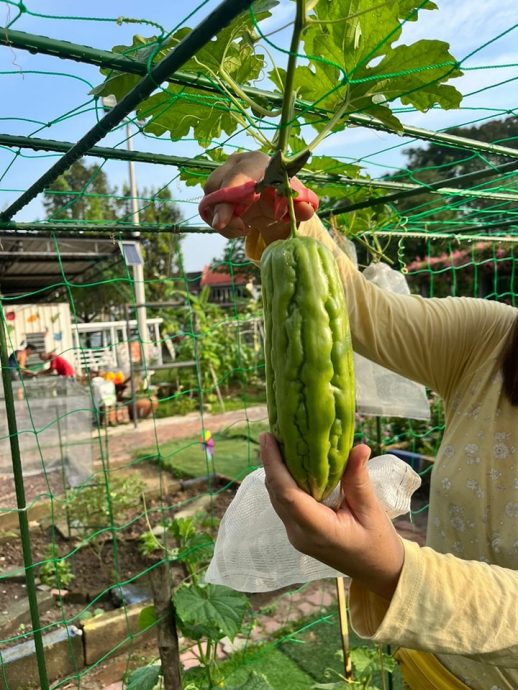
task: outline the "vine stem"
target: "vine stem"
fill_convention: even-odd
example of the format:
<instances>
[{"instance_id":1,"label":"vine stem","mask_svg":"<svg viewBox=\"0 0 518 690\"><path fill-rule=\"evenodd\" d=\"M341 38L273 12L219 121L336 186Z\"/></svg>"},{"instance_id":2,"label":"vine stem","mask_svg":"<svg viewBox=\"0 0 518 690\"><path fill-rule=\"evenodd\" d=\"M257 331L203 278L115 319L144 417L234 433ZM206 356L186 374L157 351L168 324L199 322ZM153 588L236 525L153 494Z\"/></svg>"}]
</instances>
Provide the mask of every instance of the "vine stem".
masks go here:
<instances>
[{"instance_id":1,"label":"vine stem","mask_svg":"<svg viewBox=\"0 0 518 690\"><path fill-rule=\"evenodd\" d=\"M289 216L290 220L290 238L295 238L297 235L297 226L294 205L294 200L293 195L294 194L290 193L291 189L287 170L284 170L285 184L287 190L289 190L286 196L288 205Z\"/></svg>"},{"instance_id":2,"label":"vine stem","mask_svg":"<svg viewBox=\"0 0 518 690\"><path fill-rule=\"evenodd\" d=\"M284 96L281 113L279 137L277 147L284 159L284 157L288 142L294 111L294 89L295 71L299 45L302 33L306 23L306 0L296 0L296 14L290 46L288 62L284 87Z\"/></svg>"},{"instance_id":3,"label":"vine stem","mask_svg":"<svg viewBox=\"0 0 518 690\"><path fill-rule=\"evenodd\" d=\"M297 229L292 190L290 186L288 173L286 167L286 154L294 111L294 85L296 65L299 45L302 33L306 23L306 0L296 0L296 14L290 46L284 89L284 96L282 105L279 134L276 149L281 153L281 162L284 168L284 180L285 194L287 199L290 221L290 238L296 237Z\"/></svg>"}]
</instances>

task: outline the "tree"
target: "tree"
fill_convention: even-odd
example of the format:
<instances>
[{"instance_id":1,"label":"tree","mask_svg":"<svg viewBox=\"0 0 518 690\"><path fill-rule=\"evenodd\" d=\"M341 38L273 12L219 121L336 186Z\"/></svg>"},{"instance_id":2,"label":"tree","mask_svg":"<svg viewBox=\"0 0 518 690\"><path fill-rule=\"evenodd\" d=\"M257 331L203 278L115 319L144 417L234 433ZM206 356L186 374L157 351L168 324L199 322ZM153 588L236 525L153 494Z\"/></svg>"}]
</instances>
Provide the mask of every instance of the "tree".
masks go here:
<instances>
[{"instance_id":1,"label":"tree","mask_svg":"<svg viewBox=\"0 0 518 690\"><path fill-rule=\"evenodd\" d=\"M506 226L500 224L514 217L518 206L516 202L456 195L445 196L424 192L417 195L399 200L394 204L399 213L408 218L408 229L427 230L432 240L434 232L445 231L490 235L493 231L504 230ZM433 252L437 268L452 266L452 271L442 275L440 280L435 281L434 294L439 296L452 293L485 295L494 293L496 282L500 286L499 290L503 293L512 282L512 262L500 260L497 268L492 259L493 249L489 244L477 247L476 261L471 256L471 250L465 246L461 247L452 240L429 241L425 239L405 239L405 254L409 257L427 257ZM431 144L422 148L409 148L404 153L408 160L408 168L395 174L392 179L414 182L431 183L450 178L454 178L508 162L506 158L496 154L472 152L462 148L440 144ZM518 122L514 116L500 120L493 120L477 126L453 128L447 132L457 136L518 148ZM500 172L489 177L464 183L463 188L479 187L486 191L508 186L508 181ZM428 274L424 271L413 279L423 294L429 294Z\"/></svg>"},{"instance_id":2,"label":"tree","mask_svg":"<svg viewBox=\"0 0 518 690\"><path fill-rule=\"evenodd\" d=\"M57 220L108 221L117 219L117 205L114 197L116 189L109 186L108 179L101 167L95 164L89 166L80 160L75 163L46 190L43 202L47 219Z\"/></svg>"},{"instance_id":3,"label":"tree","mask_svg":"<svg viewBox=\"0 0 518 690\"><path fill-rule=\"evenodd\" d=\"M45 191L44 205L47 217L54 220L101 221L131 220L131 202L128 185L124 185L120 199L116 187L111 187L104 171L96 164L89 166L82 161L77 161ZM122 306L132 301L132 276L123 263L121 254L120 261L115 254L113 260L96 267L83 279L83 285L76 284L69 287L73 308L79 320L87 322L102 318L123 318ZM144 258L144 275L148 301L164 301L171 298L183 266L181 246L182 235L169 232L143 232L141 236ZM140 223L175 226L181 219L181 214L173 201L169 188L165 187L157 190L145 188L139 193Z\"/></svg>"},{"instance_id":4,"label":"tree","mask_svg":"<svg viewBox=\"0 0 518 690\"><path fill-rule=\"evenodd\" d=\"M167 229L161 232L143 232L144 274L146 282L147 300L151 302L165 301L170 300L175 290L184 288L182 279L183 269L183 259L181 243L183 239L183 235ZM164 187L157 190L144 187L139 194L139 214L141 223L158 225L157 227L166 225L172 230L181 220L181 214L174 202L169 187ZM123 191L124 200L120 203L120 214L123 219L131 219L132 215L131 210L129 188L124 184Z\"/></svg>"},{"instance_id":5,"label":"tree","mask_svg":"<svg viewBox=\"0 0 518 690\"><path fill-rule=\"evenodd\" d=\"M391 178L408 182L432 183L448 178L454 178L507 162L502 156L489 153L470 152L465 149L443 144L431 144L424 148L410 148L405 150L404 154L408 160L407 169L394 174ZM404 215L419 212L422 222L447 221L459 221L463 224L478 223L480 209L492 209L488 220L492 224L503 218L512 210L516 211L516 203L512 207L509 202L486 199L467 198L453 195L449 198L424 192L418 195L400 199L396 204L398 211ZM514 116L505 119L489 121L478 126L453 128L447 131L453 135L496 144L501 144L511 148L518 148L518 121ZM482 180L465 183L464 188L474 187L481 185L484 190L498 188L501 183L501 177L497 173Z\"/></svg>"}]
</instances>

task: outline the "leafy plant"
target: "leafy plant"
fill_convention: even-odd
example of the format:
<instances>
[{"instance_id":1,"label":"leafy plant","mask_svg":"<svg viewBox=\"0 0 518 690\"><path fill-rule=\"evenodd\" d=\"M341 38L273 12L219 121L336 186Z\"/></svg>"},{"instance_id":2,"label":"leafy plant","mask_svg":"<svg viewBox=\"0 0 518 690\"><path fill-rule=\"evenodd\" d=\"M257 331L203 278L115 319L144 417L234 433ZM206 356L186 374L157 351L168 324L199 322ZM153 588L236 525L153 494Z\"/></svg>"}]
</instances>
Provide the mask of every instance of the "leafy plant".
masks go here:
<instances>
[{"instance_id":1,"label":"leafy plant","mask_svg":"<svg viewBox=\"0 0 518 690\"><path fill-rule=\"evenodd\" d=\"M212 556L214 544L213 536L201 528L209 524L207 516L201 511L192 516L176 518L163 522L164 532L160 539L150 531L143 533L140 538L139 549L143 556L150 557L157 554L165 555L172 561L183 563L192 582L198 582L199 578L200 567L206 565ZM175 546L167 545L168 538L174 540ZM215 527L213 522L211 528Z\"/></svg>"},{"instance_id":2,"label":"leafy plant","mask_svg":"<svg viewBox=\"0 0 518 690\"><path fill-rule=\"evenodd\" d=\"M66 588L75 579L70 563L67 559L60 557L57 545L52 543L47 547L46 559L40 568L39 576L42 583L47 586L58 589Z\"/></svg>"},{"instance_id":3,"label":"leafy plant","mask_svg":"<svg viewBox=\"0 0 518 690\"><path fill-rule=\"evenodd\" d=\"M65 504L69 518L75 527L85 532L89 529L98 529L108 525L115 515L119 516L137 504L145 485L135 474L127 477L110 477L107 485L103 482L70 490L67 494Z\"/></svg>"},{"instance_id":4,"label":"leafy plant","mask_svg":"<svg viewBox=\"0 0 518 690\"><path fill-rule=\"evenodd\" d=\"M244 616L250 607L248 597L244 594L221 585L207 584L190 584L183 582L173 596L173 602L175 607L178 627L186 637L196 642L196 653L200 664L205 670L208 683L210 688L217 686L222 682L221 673L218 668L217 651L218 643L225 637L233 640L241 629L243 625Z\"/></svg>"},{"instance_id":5,"label":"leafy plant","mask_svg":"<svg viewBox=\"0 0 518 690\"><path fill-rule=\"evenodd\" d=\"M396 663L393 657L383 652L381 647L372 648L370 647L358 647L350 649L350 654L353 671L353 679L349 680L342 674L333 669L327 669L325 675L329 677L334 676L340 680L327 683L317 683L311 687L316 690L343 690L351 687L360 690L380 690L379 686L373 685L373 677L376 672L385 672L392 673L396 667ZM340 650L337 655L343 658L343 652Z\"/></svg>"},{"instance_id":6,"label":"leafy plant","mask_svg":"<svg viewBox=\"0 0 518 690\"><path fill-rule=\"evenodd\" d=\"M153 690L158 683L160 678L161 672L160 665L152 664L140 668L136 670L128 677L126 685L126 690Z\"/></svg>"},{"instance_id":7,"label":"leafy plant","mask_svg":"<svg viewBox=\"0 0 518 690\"><path fill-rule=\"evenodd\" d=\"M262 149L270 153L277 149L290 156L314 150L328 134L345 129L352 115L367 114L382 128L401 133L402 126L392 106L399 103L423 112L435 106L445 109L458 108L462 97L459 91L447 82L462 75L457 62L450 53L448 44L438 40L422 39L408 45L400 42L405 23L417 21L421 10L437 10L437 5L429 0L395 0L371 3L366 9L360 0L295 0L296 14L286 69L278 66L270 55L271 40L262 33L261 23L271 16L277 0L256 0L251 13L241 15L183 66L184 83L169 83L139 105L136 116L145 122L143 130L159 136L167 132L174 141L192 136L208 152L202 158L221 162L225 154L214 142L222 134L233 135L239 128L257 140ZM133 60L149 65L161 60L192 30L183 26L165 41L135 36L131 46L114 46L114 52L130 55ZM95 96L114 95L120 101L141 78L137 75L103 69L107 79L94 90ZM275 90L270 93L250 89L269 68L268 76ZM182 172L183 179L198 185L200 174L194 160L192 167L186 166ZM340 168L339 175L357 176L358 168L334 161ZM330 166L332 160L311 162L307 167L315 171ZM277 133L271 142L264 136L265 124ZM309 143L302 137L302 130L310 133ZM203 81L205 88L196 87L196 80ZM343 196L343 187L331 192Z\"/></svg>"},{"instance_id":8,"label":"leafy plant","mask_svg":"<svg viewBox=\"0 0 518 690\"><path fill-rule=\"evenodd\" d=\"M80 620L89 620L96 617L104 614L105 613L104 609L100 608L96 608L92 611L89 609L84 610L79 616Z\"/></svg>"},{"instance_id":9,"label":"leafy plant","mask_svg":"<svg viewBox=\"0 0 518 690\"><path fill-rule=\"evenodd\" d=\"M245 615L250 608L248 597L225 586L184 581L174 593L172 599L178 628L185 636L196 643L195 654L198 658L200 665L205 671L208 684L210 688L221 685L222 677L217 656L218 643L224 638L234 639L242 628ZM145 631L157 623L154 606L148 606L141 611L139 617L139 628ZM259 685L256 690L261 690L269 687Z\"/></svg>"}]
</instances>

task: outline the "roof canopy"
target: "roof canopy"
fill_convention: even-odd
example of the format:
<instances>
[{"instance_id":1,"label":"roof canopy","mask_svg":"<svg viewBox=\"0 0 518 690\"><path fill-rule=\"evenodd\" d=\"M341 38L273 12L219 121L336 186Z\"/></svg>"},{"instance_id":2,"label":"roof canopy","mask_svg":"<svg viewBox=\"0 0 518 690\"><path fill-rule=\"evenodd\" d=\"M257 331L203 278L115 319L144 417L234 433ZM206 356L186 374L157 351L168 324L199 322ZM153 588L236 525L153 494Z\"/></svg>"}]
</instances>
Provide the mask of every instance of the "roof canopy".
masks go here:
<instances>
[{"instance_id":1,"label":"roof canopy","mask_svg":"<svg viewBox=\"0 0 518 690\"><path fill-rule=\"evenodd\" d=\"M122 260L118 242L107 237L89 236L81 237L76 234L72 236L51 237L40 234L27 234L0 232L0 295L13 298L31 293L31 300L35 301L48 298L50 292L64 287L65 280L72 282L83 282L87 276L98 274L101 267L109 263L115 263Z\"/></svg>"}]
</instances>

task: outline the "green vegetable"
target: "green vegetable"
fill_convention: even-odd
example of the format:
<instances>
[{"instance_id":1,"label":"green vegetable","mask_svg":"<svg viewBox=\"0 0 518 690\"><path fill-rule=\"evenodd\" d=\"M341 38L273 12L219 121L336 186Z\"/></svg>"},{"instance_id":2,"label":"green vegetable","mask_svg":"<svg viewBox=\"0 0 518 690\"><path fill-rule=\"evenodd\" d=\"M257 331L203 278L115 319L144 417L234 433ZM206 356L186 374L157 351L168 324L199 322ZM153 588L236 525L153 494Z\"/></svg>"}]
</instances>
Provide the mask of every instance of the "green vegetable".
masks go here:
<instances>
[{"instance_id":1,"label":"green vegetable","mask_svg":"<svg viewBox=\"0 0 518 690\"><path fill-rule=\"evenodd\" d=\"M333 254L318 241L307 237L295 237L272 243L264 252L261 263L262 286L265 318L265 332L267 403L271 430L279 442L285 463L297 483L317 500L323 500L332 492L342 476L353 441L355 404L355 390L351 340L344 292Z\"/></svg>"}]
</instances>

